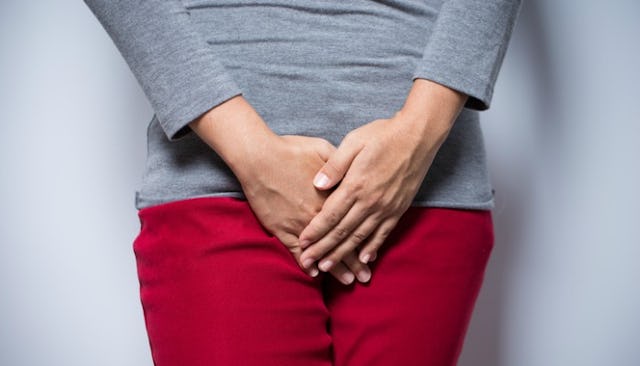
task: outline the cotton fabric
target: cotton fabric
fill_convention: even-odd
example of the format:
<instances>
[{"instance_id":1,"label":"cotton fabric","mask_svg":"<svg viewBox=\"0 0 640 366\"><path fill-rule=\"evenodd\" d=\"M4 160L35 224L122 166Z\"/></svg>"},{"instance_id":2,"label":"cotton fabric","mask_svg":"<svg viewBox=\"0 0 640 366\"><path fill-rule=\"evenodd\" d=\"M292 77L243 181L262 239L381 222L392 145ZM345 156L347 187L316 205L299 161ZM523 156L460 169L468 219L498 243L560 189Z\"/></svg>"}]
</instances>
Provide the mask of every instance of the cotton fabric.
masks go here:
<instances>
[{"instance_id":1,"label":"cotton fabric","mask_svg":"<svg viewBox=\"0 0 640 366\"><path fill-rule=\"evenodd\" d=\"M490 211L482 211L413 207L407 211L380 251L377 260L371 263L372 279L368 284L355 283L346 287L327 273L313 279L302 271L286 248L260 226L246 201L225 197L204 197L162 204L140 210L141 231L134 243L144 315L155 366L208 366L212 365L275 366L452 366L456 364L493 244L493 235Z\"/></svg>"},{"instance_id":2,"label":"cotton fabric","mask_svg":"<svg viewBox=\"0 0 640 366\"><path fill-rule=\"evenodd\" d=\"M494 207L492 189L487 173L485 152L477 111L489 108L494 86L520 4L520 0L389 0L385 1L245 0L85 0L109 34L143 88L155 112L148 126L148 156L141 184L136 193L135 206L141 208L181 199L205 196L243 196L240 184L219 156L198 138L187 125L190 121L233 96L242 94L276 133L323 137L337 146L348 132L375 119L391 117L400 109L415 78L429 79L468 94L469 99L428 173L413 203L417 206L430 206L487 209Z\"/></svg>"}]
</instances>

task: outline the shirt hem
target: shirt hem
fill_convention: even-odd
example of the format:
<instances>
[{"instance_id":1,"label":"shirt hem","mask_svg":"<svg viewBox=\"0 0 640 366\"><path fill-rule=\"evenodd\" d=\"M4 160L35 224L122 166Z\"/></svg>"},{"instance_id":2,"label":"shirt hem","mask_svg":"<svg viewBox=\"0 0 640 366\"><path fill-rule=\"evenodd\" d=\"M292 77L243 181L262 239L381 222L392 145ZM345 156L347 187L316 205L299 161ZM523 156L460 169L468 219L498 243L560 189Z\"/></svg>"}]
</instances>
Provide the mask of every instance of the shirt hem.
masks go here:
<instances>
[{"instance_id":1,"label":"shirt hem","mask_svg":"<svg viewBox=\"0 0 640 366\"><path fill-rule=\"evenodd\" d=\"M135 199L135 206L138 210L172 202L184 200L211 197L228 197L242 199L247 199L242 192L220 192L196 195L191 195L183 197L159 198L150 198L142 196L139 192L136 192ZM432 207L458 209L477 210L492 210L495 206L493 197L488 200L482 201L461 201L433 200L414 200L411 205L413 207Z\"/></svg>"}]
</instances>

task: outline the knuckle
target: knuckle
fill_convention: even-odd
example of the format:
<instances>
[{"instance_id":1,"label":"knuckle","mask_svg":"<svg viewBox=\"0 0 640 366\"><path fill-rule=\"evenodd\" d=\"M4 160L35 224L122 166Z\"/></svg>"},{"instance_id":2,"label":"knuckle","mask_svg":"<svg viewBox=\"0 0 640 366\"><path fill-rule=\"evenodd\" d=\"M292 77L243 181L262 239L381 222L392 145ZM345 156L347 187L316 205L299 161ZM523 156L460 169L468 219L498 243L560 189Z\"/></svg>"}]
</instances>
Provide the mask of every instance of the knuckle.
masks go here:
<instances>
[{"instance_id":1,"label":"knuckle","mask_svg":"<svg viewBox=\"0 0 640 366\"><path fill-rule=\"evenodd\" d=\"M301 259L302 260L310 259L314 260L314 261L319 259L320 258L322 253L318 250L315 248L313 249L307 249L303 252L305 256L301 257Z\"/></svg>"},{"instance_id":2,"label":"knuckle","mask_svg":"<svg viewBox=\"0 0 640 366\"><path fill-rule=\"evenodd\" d=\"M352 184L354 189L359 192L364 190L367 186L367 182L364 178L360 178L355 180L354 181Z\"/></svg>"},{"instance_id":3,"label":"knuckle","mask_svg":"<svg viewBox=\"0 0 640 366\"><path fill-rule=\"evenodd\" d=\"M324 170L325 168L329 174L332 175L338 174L340 171L339 167L337 166L333 160L329 159L325 164Z\"/></svg>"},{"instance_id":4,"label":"knuckle","mask_svg":"<svg viewBox=\"0 0 640 366\"><path fill-rule=\"evenodd\" d=\"M300 227L301 226L299 222L296 219L292 218L288 218L284 220L283 219L284 227L287 232L293 232L297 231Z\"/></svg>"},{"instance_id":5,"label":"knuckle","mask_svg":"<svg viewBox=\"0 0 640 366\"><path fill-rule=\"evenodd\" d=\"M316 205L314 206L310 206L308 209L308 213L309 213L311 218L312 218L316 216L321 212L322 208L322 206L320 205Z\"/></svg>"},{"instance_id":6,"label":"knuckle","mask_svg":"<svg viewBox=\"0 0 640 366\"><path fill-rule=\"evenodd\" d=\"M374 218L379 219L383 214L383 213L387 212L387 207L382 200L375 196L370 196L363 202L366 212L370 216L374 216Z\"/></svg>"},{"instance_id":7,"label":"knuckle","mask_svg":"<svg viewBox=\"0 0 640 366\"><path fill-rule=\"evenodd\" d=\"M334 234L337 239L341 239L345 238L348 234L349 232L346 228L339 226L337 226L334 230Z\"/></svg>"},{"instance_id":8,"label":"knuckle","mask_svg":"<svg viewBox=\"0 0 640 366\"><path fill-rule=\"evenodd\" d=\"M358 197L361 192L363 191L366 186L366 184L365 180L359 177L357 178L351 179L343 186L345 186L346 194L351 197Z\"/></svg>"},{"instance_id":9,"label":"knuckle","mask_svg":"<svg viewBox=\"0 0 640 366\"><path fill-rule=\"evenodd\" d=\"M316 224L312 223L305 229L304 238L309 240L314 241L318 238L320 231Z\"/></svg>"},{"instance_id":10,"label":"knuckle","mask_svg":"<svg viewBox=\"0 0 640 366\"><path fill-rule=\"evenodd\" d=\"M330 225L336 225L339 221L341 217L340 216L337 212L333 211L329 211L331 212L328 212L326 218L326 222Z\"/></svg>"},{"instance_id":11,"label":"knuckle","mask_svg":"<svg viewBox=\"0 0 640 366\"><path fill-rule=\"evenodd\" d=\"M369 209L370 213L375 211L379 211L385 207L383 200L381 200L377 195L373 195L369 197L368 197L365 203L366 207Z\"/></svg>"},{"instance_id":12,"label":"knuckle","mask_svg":"<svg viewBox=\"0 0 640 366\"><path fill-rule=\"evenodd\" d=\"M334 148L334 147L329 141L324 139L320 139L321 141L322 147L327 150L333 150Z\"/></svg>"},{"instance_id":13,"label":"knuckle","mask_svg":"<svg viewBox=\"0 0 640 366\"><path fill-rule=\"evenodd\" d=\"M305 219L309 220L314 217L320 212L321 208L321 206L312 204L308 202L305 202L300 209L303 214Z\"/></svg>"},{"instance_id":14,"label":"knuckle","mask_svg":"<svg viewBox=\"0 0 640 366\"><path fill-rule=\"evenodd\" d=\"M343 141L353 142L356 140L358 140L358 134L353 130L349 132L344 136Z\"/></svg>"},{"instance_id":15,"label":"knuckle","mask_svg":"<svg viewBox=\"0 0 640 366\"><path fill-rule=\"evenodd\" d=\"M410 206L411 202L399 199L390 202L390 206L393 213L394 212L400 214L404 213Z\"/></svg>"},{"instance_id":16,"label":"knuckle","mask_svg":"<svg viewBox=\"0 0 640 366\"><path fill-rule=\"evenodd\" d=\"M355 231L352 236L352 240L355 244L359 244L363 242L367 239L368 235L362 232L359 231Z\"/></svg>"},{"instance_id":17,"label":"knuckle","mask_svg":"<svg viewBox=\"0 0 640 366\"><path fill-rule=\"evenodd\" d=\"M386 228L382 230L381 230L379 234L380 239L380 245L382 244L381 241L382 241L388 237L390 236L392 230L390 229L392 228Z\"/></svg>"},{"instance_id":18,"label":"knuckle","mask_svg":"<svg viewBox=\"0 0 640 366\"><path fill-rule=\"evenodd\" d=\"M379 205L388 209L389 210L393 210L396 205L398 205L398 200L389 194L385 195L386 194L380 194L378 197L378 201Z\"/></svg>"},{"instance_id":19,"label":"knuckle","mask_svg":"<svg viewBox=\"0 0 640 366\"><path fill-rule=\"evenodd\" d=\"M390 201L387 205L389 213L395 213L393 214L400 212L402 209L402 205L400 202L396 201Z\"/></svg>"},{"instance_id":20,"label":"knuckle","mask_svg":"<svg viewBox=\"0 0 640 366\"><path fill-rule=\"evenodd\" d=\"M322 258L326 253L326 250L322 243L314 243L314 244L310 246L303 250L303 251L305 258L312 258L317 260Z\"/></svg>"},{"instance_id":21,"label":"knuckle","mask_svg":"<svg viewBox=\"0 0 640 366\"><path fill-rule=\"evenodd\" d=\"M377 242L378 242L380 246L384 240L390 236L392 232L395 225L388 225L381 228L377 235L379 239Z\"/></svg>"},{"instance_id":22,"label":"knuckle","mask_svg":"<svg viewBox=\"0 0 640 366\"><path fill-rule=\"evenodd\" d=\"M353 130L348 133L344 136L343 142L357 149L361 149L365 144L365 142L360 135L357 130Z\"/></svg>"}]
</instances>

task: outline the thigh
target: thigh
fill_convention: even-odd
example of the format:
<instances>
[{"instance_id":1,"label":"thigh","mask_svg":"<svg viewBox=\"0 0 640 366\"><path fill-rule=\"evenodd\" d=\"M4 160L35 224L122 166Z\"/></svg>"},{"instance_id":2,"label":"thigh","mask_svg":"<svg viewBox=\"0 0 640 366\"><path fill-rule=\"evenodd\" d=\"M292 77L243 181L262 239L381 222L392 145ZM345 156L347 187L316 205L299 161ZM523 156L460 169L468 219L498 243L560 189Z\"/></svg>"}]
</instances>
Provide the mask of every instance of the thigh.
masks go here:
<instances>
[{"instance_id":1,"label":"thigh","mask_svg":"<svg viewBox=\"0 0 640 366\"><path fill-rule=\"evenodd\" d=\"M265 232L245 201L229 198L197 198L164 204L143 209L139 212L141 231L134 243L140 286L141 300L153 358L156 366L190 365L212 365L331 365L330 338L327 332L328 312L324 303L319 280L311 278L300 269L286 248L276 239Z\"/></svg>"},{"instance_id":2,"label":"thigh","mask_svg":"<svg viewBox=\"0 0 640 366\"><path fill-rule=\"evenodd\" d=\"M450 366L456 364L493 244L493 232L490 211L478 211L411 207L385 243L372 267L373 276L369 284L345 287L327 277L326 294L331 320L330 330L333 338L335 366L390 365Z\"/></svg>"}]
</instances>

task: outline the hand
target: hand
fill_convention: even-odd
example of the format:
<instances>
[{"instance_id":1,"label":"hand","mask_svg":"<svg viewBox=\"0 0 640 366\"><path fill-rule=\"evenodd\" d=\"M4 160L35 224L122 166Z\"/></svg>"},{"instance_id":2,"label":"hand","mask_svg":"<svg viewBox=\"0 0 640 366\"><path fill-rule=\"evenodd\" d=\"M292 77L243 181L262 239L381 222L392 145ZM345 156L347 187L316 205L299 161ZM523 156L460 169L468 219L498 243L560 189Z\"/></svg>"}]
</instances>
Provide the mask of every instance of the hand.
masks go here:
<instances>
[{"instance_id":1,"label":"hand","mask_svg":"<svg viewBox=\"0 0 640 366\"><path fill-rule=\"evenodd\" d=\"M339 185L326 200L319 214L314 217L300 235L300 245L304 250L300 259L306 264L320 260L318 267L323 271L329 271L348 254L360 248L359 260L365 264L376 257L378 250L413 200L439 148L444 141L466 97L459 93L429 81L418 79L414 85L402 110L392 118L376 120L352 131L344 138L337 151L333 154L315 177L314 184L318 189L325 190Z\"/></svg>"},{"instance_id":2,"label":"hand","mask_svg":"<svg viewBox=\"0 0 640 366\"><path fill-rule=\"evenodd\" d=\"M327 195L314 189L311 183L313 175L325 162L336 148L323 139L295 136L278 137L266 125L257 113L241 95L231 99L209 111L190 123L190 127L225 160L241 183L250 205L256 216L267 230L280 239L291 252L301 267L300 256L301 250L298 246L298 235L302 229L320 209ZM349 253L330 273L345 284L352 283L355 272L361 280L370 275L369 268L358 261L355 253ZM311 262L305 267L310 275L315 276L319 273Z\"/></svg>"},{"instance_id":3,"label":"hand","mask_svg":"<svg viewBox=\"0 0 640 366\"><path fill-rule=\"evenodd\" d=\"M317 190L311 184L313 175L324 165L336 148L324 139L299 136L276 136L273 142L266 146L261 158L246 163L238 173L245 195L255 214L265 228L279 239L290 251L301 267L308 269L310 275L315 276L319 273L312 262L303 266L299 259L302 251L298 244L298 236L301 231L320 210L329 193ZM354 272L360 280L368 281L370 275L369 267L357 260L355 253L345 253L345 255L330 272L345 285L354 281Z\"/></svg>"}]
</instances>

